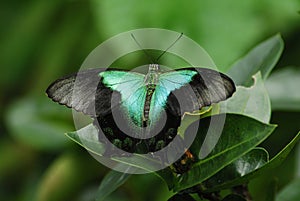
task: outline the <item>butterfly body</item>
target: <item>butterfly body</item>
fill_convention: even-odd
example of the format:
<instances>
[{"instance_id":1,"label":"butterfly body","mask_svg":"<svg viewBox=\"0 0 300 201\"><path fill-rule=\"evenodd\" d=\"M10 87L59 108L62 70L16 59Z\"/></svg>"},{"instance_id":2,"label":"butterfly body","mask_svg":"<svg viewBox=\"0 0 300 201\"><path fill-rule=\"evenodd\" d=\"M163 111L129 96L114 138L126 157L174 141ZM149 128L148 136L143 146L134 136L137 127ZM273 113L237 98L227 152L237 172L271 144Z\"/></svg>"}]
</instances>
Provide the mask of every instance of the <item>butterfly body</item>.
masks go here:
<instances>
[{"instance_id":1,"label":"butterfly body","mask_svg":"<svg viewBox=\"0 0 300 201\"><path fill-rule=\"evenodd\" d=\"M145 127L149 126L149 115L151 100L157 84L159 79L159 73L160 75L159 69L159 65L155 64L151 64L153 65L149 65L149 69L148 72L145 77L144 82L146 86L146 96L144 105L143 120L143 125L141 126Z\"/></svg>"}]
</instances>

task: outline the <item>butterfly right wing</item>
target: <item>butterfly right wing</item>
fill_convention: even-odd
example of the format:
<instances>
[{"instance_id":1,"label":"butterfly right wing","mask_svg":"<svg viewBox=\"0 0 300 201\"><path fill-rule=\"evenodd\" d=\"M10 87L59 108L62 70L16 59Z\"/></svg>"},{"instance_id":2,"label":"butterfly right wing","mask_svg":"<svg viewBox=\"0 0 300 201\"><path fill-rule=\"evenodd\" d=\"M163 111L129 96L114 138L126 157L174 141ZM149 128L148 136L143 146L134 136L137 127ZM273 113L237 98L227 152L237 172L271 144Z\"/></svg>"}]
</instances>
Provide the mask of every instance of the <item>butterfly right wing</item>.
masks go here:
<instances>
[{"instance_id":1,"label":"butterfly right wing","mask_svg":"<svg viewBox=\"0 0 300 201\"><path fill-rule=\"evenodd\" d=\"M172 92L168 97L166 105L169 110L174 114L181 116L186 112L192 112L200 110L203 107L212 105L213 103L217 103L226 99L232 96L235 91L235 85L233 81L229 77L224 74L214 70L205 68L195 68L191 67L189 68L176 69L175 72L191 72L195 72L190 81L180 87L175 88ZM165 83L169 82L182 83L180 77L176 76L172 76L174 71L164 72L166 79Z\"/></svg>"}]
</instances>

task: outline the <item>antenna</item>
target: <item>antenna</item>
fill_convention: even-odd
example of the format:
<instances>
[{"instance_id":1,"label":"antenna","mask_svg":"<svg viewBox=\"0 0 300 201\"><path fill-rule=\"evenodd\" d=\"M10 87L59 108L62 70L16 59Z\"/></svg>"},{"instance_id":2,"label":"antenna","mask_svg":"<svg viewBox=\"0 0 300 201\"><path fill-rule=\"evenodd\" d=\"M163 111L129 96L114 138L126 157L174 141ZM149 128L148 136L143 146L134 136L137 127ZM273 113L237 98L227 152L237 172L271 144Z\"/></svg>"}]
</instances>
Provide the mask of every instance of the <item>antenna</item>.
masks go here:
<instances>
[{"instance_id":1,"label":"antenna","mask_svg":"<svg viewBox=\"0 0 300 201\"><path fill-rule=\"evenodd\" d=\"M138 42L135 37L131 32L131 36L139 47L144 53L153 64L155 63L153 59L148 53L145 49L143 49L139 42Z\"/></svg>"},{"instance_id":2,"label":"antenna","mask_svg":"<svg viewBox=\"0 0 300 201\"><path fill-rule=\"evenodd\" d=\"M157 63L161 57L176 43L183 35L183 33L181 33L177 39L163 52L160 54L156 60Z\"/></svg>"},{"instance_id":3,"label":"antenna","mask_svg":"<svg viewBox=\"0 0 300 201\"><path fill-rule=\"evenodd\" d=\"M183 33L181 33L177 39L165 50L159 55L155 61L153 59L148 53L145 49L142 48L142 47L133 34L131 32L131 36L136 43L139 47L144 53L152 63L153 64L158 63L159 59L175 44L183 35Z\"/></svg>"}]
</instances>

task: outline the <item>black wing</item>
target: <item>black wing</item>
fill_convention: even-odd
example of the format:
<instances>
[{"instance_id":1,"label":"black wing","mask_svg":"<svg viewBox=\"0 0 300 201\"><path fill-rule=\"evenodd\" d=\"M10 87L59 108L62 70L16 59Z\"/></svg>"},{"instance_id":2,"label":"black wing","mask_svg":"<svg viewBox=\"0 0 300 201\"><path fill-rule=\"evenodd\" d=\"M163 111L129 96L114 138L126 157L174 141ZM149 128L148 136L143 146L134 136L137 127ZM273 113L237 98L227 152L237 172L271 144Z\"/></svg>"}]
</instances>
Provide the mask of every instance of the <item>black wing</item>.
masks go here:
<instances>
[{"instance_id":1,"label":"black wing","mask_svg":"<svg viewBox=\"0 0 300 201\"><path fill-rule=\"evenodd\" d=\"M47 88L46 93L52 100L66 106L74 109L87 115L94 117L98 116L100 113L103 117L111 112L111 106L114 105L119 104L121 98L116 98L116 96L121 95L115 91L116 95L114 95L114 103L112 103L112 95L113 91L103 85L101 78L98 73L108 70L119 70L117 69L108 69L98 68L96 69L89 69L78 72L59 79L55 81Z\"/></svg>"},{"instance_id":2,"label":"black wing","mask_svg":"<svg viewBox=\"0 0 300 201\"><path fill-rule=\"evenodd\" d=\"M167 100L167 108L174 114L179 115L183 115L184 112L191 112L199 110L203 107L208 106L214 103L217 103L226 99L232 96L236 89L234 83L231 78L230 78L224 74L214 70L205 68L182 68L175 71L186 70L192 70L197 72L197 74L193 76L192 80L187 84L173 91L169 96Z\"/></svg>"}]
</instances>

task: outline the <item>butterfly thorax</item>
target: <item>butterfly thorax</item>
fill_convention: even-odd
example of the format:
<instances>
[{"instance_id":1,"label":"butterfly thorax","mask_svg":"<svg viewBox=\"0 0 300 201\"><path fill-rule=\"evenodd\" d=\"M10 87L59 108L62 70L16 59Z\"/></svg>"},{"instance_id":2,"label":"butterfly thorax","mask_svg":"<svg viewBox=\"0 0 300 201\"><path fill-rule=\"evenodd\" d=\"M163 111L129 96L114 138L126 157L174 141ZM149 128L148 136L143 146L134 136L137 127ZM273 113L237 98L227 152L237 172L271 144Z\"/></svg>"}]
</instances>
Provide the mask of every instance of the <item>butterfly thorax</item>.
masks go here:
<instances>
[{"instance_id":1,"label":"butterfly thorax","mask_svg":"<svg viewBox=\"0 0 300 201\"><path fill-rule=\"evenodd\" d=\"M158 83L159 75L159 70L160 72L159 65L157 64L150 64L149 66L148 73L146 74L144 82L146 86L149 85L156 85Z\"/></svg>"},{"instance_id":2,"label":"butterfly thorax","mask_svg":"<svg viewBox=\"0 0 300 201\"><path fill-rule=\"evenodd\" d=\"M150 64L149 67L148 73L146 74L144 82L147 90L146 95L144 106L143 117L142 122L143 120L143 127L147 127L149 124L149 117L150 107L152 96L156 88L159 78L159 70L160 72L159 65L157 64Z\"/></svg>"}]
</instances>

